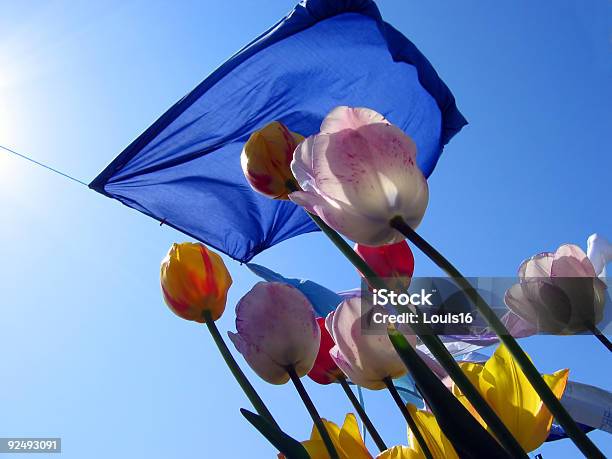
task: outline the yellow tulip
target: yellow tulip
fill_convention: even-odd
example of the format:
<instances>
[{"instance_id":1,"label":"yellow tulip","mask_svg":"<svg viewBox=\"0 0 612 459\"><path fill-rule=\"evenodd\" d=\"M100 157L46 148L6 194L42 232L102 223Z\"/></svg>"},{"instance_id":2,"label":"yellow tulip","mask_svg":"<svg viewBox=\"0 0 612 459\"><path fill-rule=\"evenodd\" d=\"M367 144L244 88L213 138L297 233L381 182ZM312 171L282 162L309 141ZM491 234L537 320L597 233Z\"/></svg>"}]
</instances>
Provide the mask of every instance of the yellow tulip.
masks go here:
<instances>
[{"instance_id":1,"label":"yellow tulip","mask_svg":"<svg viewBox=\"0 0 612 459\"><path fill-rule=\"evenodd\" d=\"M553 419L552 415L510 354L505 346L501 345L485 364L464 363L460 365L467 376L514 436L526 452L533 451L543 443L548 436ZM549 375L542 376L557 398L561 398L567 383L569 370L565 369ZM453 385L453 392L458 398L472 413L485 428L487 426L458 388Z\"/></svg>"},{"instance_id":2,"label":"yellow tulip","mask_svg":"<svg viewBox=\"0 0 612 459\"><path fill-rule=\"evenodd\" d=\"M346 415L344 423L341 428L334 423L323 419L323 422L331 438L335 448L339 455L340 459L373 459L364 443L360 433L356 418L352 413ZM317 429L313 426L311 439L302 443L309 455L311 459L329 459L329 454Z\"/></svg>"},{"instance_id":3,"label":"yellow tulip","mask_svg":"<svg viewBox=\"0 0 612 459\"><path fill-rule=\"evenodd\" d=\"M245 176L252 188L256 191L270 198L288 200L288 194L299 188L290 167L294 151L300 142L304 140L302 136L292 132L284 125L278 121L274 121L252 134L244 146L241 155L241 165Z\"/></svg>"},{"instance_id":4,"label":"yellow tulip","mask_svg":"<svg viewBox=\"0 0 612 459\"><path fill-rule=\"evenodd\" d=\"M346 417L342 428L332 422L323 419L324 424L341 459L373 459L372 455L368 452L360 433L355 416L349 412ZM424 435L429 448L436 459L459 459L450 443L442 433L433 415L423 411L417 411L415 407L410 405L411 413L418 425L420 430ZM424 454L412 436L409 436L410 446L395 446L380 453L375 459L426 459ZM313 427L310 440L302 442L311 459L329 459L329 454L317 429ZM279 458L284 458L283 454L279 454Z\"/></svg>"},{"instance_id":5,"label":"yellow tulip","mask_svg":"<svg viewBox=\"0 0 612 459\"><path fill-rule=\"evenodd\" d=\"M419 430L422 434L427 445L434 458L455 459L460 459L451 443L442 432L434 415L431 413L417 409L414 405L408 405L408 409L412 417L417 425ZM409 442L416 455L412 456L406 456L406 458L426 458L418 442L415 438L411 430L409 430Z\"/></svg>"},{"instance_id":6,"label":"yellow tulip","mask_svg":"<svg viewBox=\"0 0 612 459\"><path fill-rule=\"evenodd\" d=\"M207 249L202 243L174 243L161 264L160 280L164 299L169 308L178 316L188 320L204 323L204 311L209 311L213 320L217 320L223 313L226 303L228 290L232 283L232 279L223 261L219 255Z\"/></svg>"}]
</instances>

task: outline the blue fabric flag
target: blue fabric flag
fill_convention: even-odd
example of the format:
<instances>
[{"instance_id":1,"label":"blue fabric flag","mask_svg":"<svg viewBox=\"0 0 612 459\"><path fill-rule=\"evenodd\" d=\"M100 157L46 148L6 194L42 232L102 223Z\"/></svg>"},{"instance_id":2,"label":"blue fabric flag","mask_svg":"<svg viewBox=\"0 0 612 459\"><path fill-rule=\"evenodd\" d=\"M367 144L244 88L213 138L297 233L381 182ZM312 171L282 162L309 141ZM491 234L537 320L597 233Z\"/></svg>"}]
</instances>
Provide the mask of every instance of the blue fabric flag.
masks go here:
<instances>
[{"instance_id":1,"label":"blue fabric flag","mask_svg":"<svg viewBox=\"0 0 612 459\"><path fill-rule=\"evenodd\" d=\"M293 131L306 136L318 132L322 118L337 105L368 107L378 111L413 137L418 148L418 163L426 176L432 173L444 145L467 123L455 105L454 97L427 60L409 40L382 19L373 0L305 0L284 18L233 56L172 107L120 154L89 186L95 190L177 229L243 262L279 242L316 229L305 212L290 202L272 201L252 191L242 174L239 159L243 144L253 132L274 120L280 120Z\"/></svg>"}]
</instances>

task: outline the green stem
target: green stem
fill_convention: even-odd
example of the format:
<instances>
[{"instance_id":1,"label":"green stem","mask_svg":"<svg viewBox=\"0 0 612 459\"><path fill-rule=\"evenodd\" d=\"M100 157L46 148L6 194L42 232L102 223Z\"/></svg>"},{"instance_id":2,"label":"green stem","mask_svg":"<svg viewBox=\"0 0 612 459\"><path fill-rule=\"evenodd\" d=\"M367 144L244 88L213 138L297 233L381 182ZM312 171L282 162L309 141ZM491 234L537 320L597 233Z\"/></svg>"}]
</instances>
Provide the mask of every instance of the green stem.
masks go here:
<instances>
[{"instance_id":1,"label":"green stem","mask_svg":"<svg viewBox=\"0 0 612 459\"><path fill-rule=\"evenodd\" d=\"M443 343L433 332L429 326L421 323L412 325L413 330L437 360L474 408L480 415L502 446L516 458L529 458L516 439L467 377ZM385 283L357 253L353 250L339 234L332 229L316 215L310 214L311 218L353 265L360 272L364 275L372 286L378 288L387 288Z\"/></svg>"},{"instance_id":2,"label":"green stem","mask_svg":"<svg viewBox=\"0 0 612 459\"><path fill-rule=\"evenodd\" d=\"M222 337L209 311L204 311L203 316L206 325L210 333L222 356L233 375L258 414L267 420L273 426L280 430L279 426L256 391L238 365Z\"/></svg>"},{"instance_id":3,"label":"green stem","mask_svg":"<svg viewBox=\"0 0 612 459\"><path fill-rule=\"evenodd\" d=\"M338 381L352 404L355 410L364 424L365 427L372 437L373 440L380 452L385 451L387 447L380 435L374 426L366 412L353 392L345 378L339 378Z\"/></svg>"},{"instance_id":4,"label":"green stem","mask_svg":"<svg viewBox=\"0 0 612 459\"><path fill-rule=\"evenodd\" d=\"M323 422L322 421L318 412L302 383L293 366L287 368L287 371L295 387L319 432L329 454L331 459L339 459L339 456L335 448L327 430Z\"/></svg>"},{"instance_id":5,"label":"green stem","mask_svg":"<svg viewBox=\"0 0 612 459\"><path fill-rule=\"evenodd\" d=\"M410 429L415 437L424 454L427 459L433 459L433 456L426 442L415 421L408 410L392 381L391 378L387 377L383 381L391 394L400 411L404 417L408 424Z\"/></svg>"},{"instance_id":6,"label":"green stem","mask_svg":"<svg viewBox=\"0 0 612 459\"><path fill-rule=\"evenodd\" d=\"M544 403L572 440L587 458L606 458L603 454L577 425L546 383L537 369L491 308L478 292L462 274L442 255L407 224L402 217L395 217L390 221L390 225L401 233L433 261L452 278L459 287L463 289L490 326L514 358Z\"/></svg>"}]
</instances>

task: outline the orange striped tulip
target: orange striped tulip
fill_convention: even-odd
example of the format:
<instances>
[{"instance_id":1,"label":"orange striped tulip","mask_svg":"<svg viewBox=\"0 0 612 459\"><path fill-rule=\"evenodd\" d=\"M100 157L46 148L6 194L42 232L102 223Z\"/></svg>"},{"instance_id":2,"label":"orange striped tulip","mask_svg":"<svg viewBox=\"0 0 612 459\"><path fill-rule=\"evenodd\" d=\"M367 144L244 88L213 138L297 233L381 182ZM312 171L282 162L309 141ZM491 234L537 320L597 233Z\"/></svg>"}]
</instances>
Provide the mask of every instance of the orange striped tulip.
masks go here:
<instances>
[{"instance_id":1,"label":"orange striped tulip","mask_svg":"<svg viewBox=\"0 0 612 459\"><path fill-rule=\"evenodd\" d=\"M160 280L164 299L169 308L177 315L183 319L204 323L204 312L209 311L213 320L217 320L223 313L225 308L228 290L232 283L232 279L221 257L208 249L202 243L174 243L161 264Z\"/></svg>"}]
</instances>

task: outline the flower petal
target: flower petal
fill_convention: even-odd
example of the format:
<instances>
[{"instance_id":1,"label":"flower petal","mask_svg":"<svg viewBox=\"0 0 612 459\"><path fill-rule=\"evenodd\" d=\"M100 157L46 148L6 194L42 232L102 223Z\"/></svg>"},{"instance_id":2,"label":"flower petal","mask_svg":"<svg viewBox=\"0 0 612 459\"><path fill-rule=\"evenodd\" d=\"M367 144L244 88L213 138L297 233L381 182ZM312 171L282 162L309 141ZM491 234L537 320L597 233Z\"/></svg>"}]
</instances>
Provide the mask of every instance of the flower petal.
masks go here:
<instances>
[{"instance_id":1,"label":"flower petal","mask_svg":"<svg viewBox=\"0 0 612 459\"><path fill-rule=\"evenodd\" d=\"M236 307L236 327L242 341L249 344L245 349L254 350L265 355L280 367L284 368L291 365L295 367L297 374L301 377L308 373L312 367L318 351L320 337L320 333L311 304L308 300L299 290L284 283L270 282L259 282L241 299ZM252 362L245 356L250 365ZM269 379L258 373L264 379Z\"/></svg>"},{"instance_id":2,"label":"flower petal","mask_svg":"<svg viewBox=\"0 0 612 459\"><path fill-rule=\"evenodd\" d=\"M315 136L309 136L297 146L294 152L294 156L290 166L293 174L300 186L304 190L310 190L314 185L315 181L313 173L312 150Z\"/></svg>"},{"instance_id":3,"label":"flower petal","mask_svg":"<svg viewBox=\"0 0 612 459\"><path fill-rule=\"evenodd\" d=\"M319 195L308 192L295 192L289 195L291 201L303 207L312 213L319 216L327 225L354 241L373 246L394 243L405 239L400 233L393 229L385 222L380 221L376 222L371 220L366 216L356 213L354 209L347 205L332 200L323 195Z\"/></svg>"},{"instance_id":4,"label":"flower petal","mask_svg":"<svg viewBox=\"0 0 612 459\"><path fill-rule=\"evenodd\" d=\"M538 448L547 437L552 421L552 416L548 410L543 410L544 404L530 383L505 346L501 345L484 365L476 364L460 364L467 377L476 387L524 449L528 452ZM560 398L564 390L567 379L567 370L562 370L552 375L545 375L544 379L553 390L556 396ZM473 409L457 387L453 387L453 392L466 407L474 414ZM485 425L482 419L476 414L478 420Z\"/></svg>"},{"instance_id":5,"label":"flower petal","mask_svg":"<svg viewBox=\"0 0 612 459\"><path fill-rule=\"evenodd\" d=\"M596 277L595 268L582 249L576 245L572 244L564 244L558 248L554 255L551 267L551 277Z\"/></svg>"},{"instance_id":6,"label":"flower petal","mask_svg":"<svg viewBox=\"0 0 612 459\"><path fill-rule=\"evenodd\" d=\"M371 457L365 445L360 433L356 418L352 413L347 414L343 425L339 434L339 441L343 454L345 454L347 458L353 458L357 459L364 458L369 458Z\"/></svg>"},{"instance_id":7,"label":"flower petal","mask_svg":"<svg viewBox=\"0 0 612 459\"><path fill-rule=\"evenodd\" d=\"M518 270L519 278L522 280L526 278L541 278L550 277L552 262L555 254L549 252L545 252L536 255L527 260L523 261Z\"/></svg>"},{"instance_id":8,"label":"flower petal","mask_svg":"<svg viewBox=\"0 0 612 459\"><path fill-rule=\"evenodd\" d=\"M255 373L269 383L278 385L288 383L289 376L285 368L279 365L258 347L245 341L240 335L232 332L228 332L228 336L236 348L243 356Z\"/></svg>"},{"instance_id":9,"label":"flower petal","mask_svg":"<svg viewBox=\"0 0 612 459\"><path fill-rule=\"evenodd\" d=\"M423 459L424 455L411 448L404 446L399 445L388 449L380 453L375 459Z\"/></svg>"},{"instance_id":10,"label":"flower petal","mask_svg":"<svg viewBox=\"0 0 612 459\"><path fill-rule=\"evenodd\" d=\"M368 333L363 333L362 326L362 320L368 320L374 310L362 311L361 304L361 298L357 297L344 300L335 311L331 325L331 333L339 350L350 366L353 373L358 373L360 380L370 381L369 386L379 387L382 380L387 377L397 378L407 373L406 368L390 341L384 324L372 324ZM414 346L416 340L415 336L408 336ZM367 317L362 317L362 313L367 314Z\"/></svg>"},{"instance_id":11,"label":"flower petal","mask_svg":"<svg viewBox=\"0 0 612 459\"><path fill-rule=\"evenodd\" d=\"M387 387L384 382L376 377L372 379L367 379L364 373L356 370L349 362L336 345L328 352L336 364L342 371L353 383L371 390L381 390Z\"/></svg>"},{"instance_id":12,"label":"flower petal","mask_svg":"<svg viewBox=\"0 0 612 459\"><path fill-rule=\"evenodd\" d=\"M326 116L321 125L320 132L324 134L329 134L338 132L347 129L357 129L362 126L374 123L382 123L389 124L382 114L368 108L354 108L346 106L339 106L335 108Z\"/></svg>"},{"instance_id":13,"label":"flower petal","mask_svg":"<svg viewBox=\"0 0 612 459\"><path fill-rule=\"evenodd\" d=\"M427 445L434 458L460 459L450 442L443 433L440 428L434 415L431 413L419 410L413 405L409 404L408 409ZM409 431L409 442L413 449L422 454L422 457L425 457L419 444L411 431Z\"/></svg>"}]
</instances>

